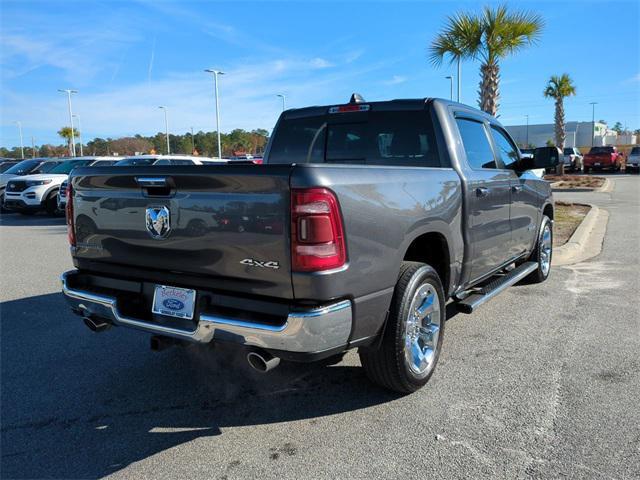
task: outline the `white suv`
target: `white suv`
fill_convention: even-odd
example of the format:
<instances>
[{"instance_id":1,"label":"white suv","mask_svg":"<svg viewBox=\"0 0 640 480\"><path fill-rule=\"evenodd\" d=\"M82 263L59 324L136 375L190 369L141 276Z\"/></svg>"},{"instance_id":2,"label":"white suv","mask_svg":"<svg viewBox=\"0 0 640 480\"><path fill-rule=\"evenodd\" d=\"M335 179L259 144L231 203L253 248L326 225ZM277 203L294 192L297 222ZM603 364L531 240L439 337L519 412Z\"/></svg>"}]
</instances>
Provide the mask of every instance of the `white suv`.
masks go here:
<instances>
[{"instance_id":1,"label":"white suv","mask_svg":"<svg viewBox=\"0 0 640 480\"><path fill-rule=\"evenodd\" d=\"M46 173L22 176L17 179L10 179L6 186L3 205L5 209L19 212L26 215L31 215L43 210L52 215L57 214L57 197L60 186L68 177L69 172L74 168L93 164L97 162L98 157L78 157L64 161Z\"/></svg>"},{"instance_id":2,"label":"white suv","mask_svg":"<svg viewBox=\"0 0 640 480\"><path fill-rule=\"evenodd\" d=\"M91 163L82 166L94 166L105 167L115 165L121 159L117 157L82 157L95 160ZM68 175L67 178L60 184L57 196L57 206L59 211L63 212L66 205L66 192L68 181Z\"/></svg>"},{"instance_id":3,"label":"white suv","mask_svg":"<svg viewBox=\"0 0 640 480\"><path fill-rule=\"evenodd\" d=\"M640 173L640 147L636 146L632 148L627 158L625 170L628 172L634 170L638 173Z\"/></svg>"},{"instance_id":4,"label":"white suv","mask_svg":"<svg viewBox=\"0 0 640 480\"><path fill-rule=\"evenodd\" d=\"M582 172L584 168L583 165L583 156L577 148L573 147L565 147L563 151L563 160L565 167L574 172Z\"/></svg>"}]
</instances>

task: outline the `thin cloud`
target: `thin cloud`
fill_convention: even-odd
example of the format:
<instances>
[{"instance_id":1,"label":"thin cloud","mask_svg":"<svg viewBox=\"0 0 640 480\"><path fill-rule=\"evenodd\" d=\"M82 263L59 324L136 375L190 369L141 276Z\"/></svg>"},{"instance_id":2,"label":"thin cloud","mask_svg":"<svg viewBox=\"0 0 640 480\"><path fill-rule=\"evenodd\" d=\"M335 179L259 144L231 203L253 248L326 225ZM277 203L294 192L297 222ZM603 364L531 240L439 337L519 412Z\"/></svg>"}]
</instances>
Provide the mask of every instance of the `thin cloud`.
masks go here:
<instances>
[{"instance_id":1,"label":"thin cloud","mask_svg":"<svg viewBox=\"0 0 640 480\"><path fill-rule=\"evenodd\" d=\"M153 43L151 51L149 64L148 69L148 82L151 82L151 78L154 60L155 56L156 44L157 37L155 36L154 35Z\"/></svg>"},{"instance_id":2,"label":"thin cloud","mask_svg":"<svg viewBox=\"0 0 640 480\"><path fill-rule=\"evenodd\" d=\"M624 80L623 80L622 84L628 84L640 82L640 73L638 73L633 76Z\"/></svg>"},{"instance_id":3,"label":"thin cloud","mask_svg":"<svg viewBox=\"0 0 640 480\"><path fill-rule=\"evenodd\" d=\"M391 79L384 81L383 84L388 85L396 85L404 83L408 80L408 78L404 76L398 75L393 75Z\"/></svg>"},{"instance_id":4,"label":"thin cloud","mask_svg":"<svg viewBox=\"0 0 640 480\"><path fill-rule=\"evenodd\" d=\"M328 68L335 66L330 62L325 59L317 57L317 58L312 59L310 63L312 67L319 69Z\"/></svg>"}]
</instances>

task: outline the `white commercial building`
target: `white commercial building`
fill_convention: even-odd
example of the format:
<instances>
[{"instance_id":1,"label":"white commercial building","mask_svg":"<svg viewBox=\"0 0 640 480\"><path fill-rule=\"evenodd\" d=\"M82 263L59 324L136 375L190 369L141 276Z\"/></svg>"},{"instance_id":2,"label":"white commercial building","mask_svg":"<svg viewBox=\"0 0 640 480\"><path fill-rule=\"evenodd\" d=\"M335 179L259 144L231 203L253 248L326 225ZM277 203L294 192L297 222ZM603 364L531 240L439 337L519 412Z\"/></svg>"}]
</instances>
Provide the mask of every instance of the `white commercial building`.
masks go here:
<instances>
[{"instance_id":1,"label":"white commercial building","mask_svg":"<svg viewBox=\"0 0 640 480\"><path fill-rule=\"evenodd\" d=\"M616 133L607 129L607 125L599 122L591 123L593 122L565 122L565 128L566 134L565 147L586 147L592 145L592 131L595 133L593 145L601 145L617 143L614 138L612 143L611 135L615 136ZM546 146L548 141L555 142L555 124L532 124L530 125L517 125L505 127L510 134L521 147L526 145L527 141L531 145L537 147Z\"/></svg>"}]
</instances>

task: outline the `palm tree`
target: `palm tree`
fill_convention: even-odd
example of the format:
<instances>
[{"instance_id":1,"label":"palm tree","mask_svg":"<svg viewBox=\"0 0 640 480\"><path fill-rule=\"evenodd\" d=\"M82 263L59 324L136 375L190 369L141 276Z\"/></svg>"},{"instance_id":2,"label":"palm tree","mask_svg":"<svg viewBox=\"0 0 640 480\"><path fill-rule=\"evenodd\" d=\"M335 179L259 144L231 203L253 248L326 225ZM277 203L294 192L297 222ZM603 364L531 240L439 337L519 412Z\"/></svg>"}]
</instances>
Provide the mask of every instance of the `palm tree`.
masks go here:
<instances>
[{"instance_id":1,"label":"palm tree","mask_svg":"<svg viewBox=\"0 0 640 480\"><path fill-rule=\"evenodd\" d=\"M563 150L566 136L564 108L563 101L565 97L576 95L576 88L572 80L569 75L565 73L560 76L555 75L551 76L543 93L545 98L553 98L555 101L555 136L556 146Z\"/></svg>"},{"instance_id":2,"label":"palm tree","mask_svg":"<svg viewBox=\"0 0 640 480\"><path fill-rule=\"evenodd\" d=\"M555 75L551 76L543 93L545 98L553 98L555 101L555 145L563 151L566 137L565 126L565 118L563 101L565 97L576 95L576 88L568 74L565 73L560 76ZM564 173L563 163L561 167L559 164L558 172L560 175Z\"/></svg>"},{"instance_id":3,"label":"palm tree","mask_svg":"<svg viewBox=\"0 0 640 480\"><path fill-rule=\"evenodd\" d=\"M487 6L479 16L464 13L449 17L444 28L433 41L430 47L430 59L434 65L440 65L446 54L450 55L453 62L459 58L479 59L482 63L481 74L479 106L483 111L496 116L498 109L500 69L499 61L522 48L535 42L540 36L544 23L539 15L529 12L510 12L504 4L495 8Z\"/></svg>"},{"instance_id":4,"label":"palm tree","mask_svg":"<svg viewBox=\"0 0 640 480\"><path fill-rule=\"evenodd\" d=\"M66 140L68 145L70 157L73 155L73 146L72 144L74 136L79 136L80 132L70 127L63 127L56 133L60 136Z\"/></svg>"}]
</instances>

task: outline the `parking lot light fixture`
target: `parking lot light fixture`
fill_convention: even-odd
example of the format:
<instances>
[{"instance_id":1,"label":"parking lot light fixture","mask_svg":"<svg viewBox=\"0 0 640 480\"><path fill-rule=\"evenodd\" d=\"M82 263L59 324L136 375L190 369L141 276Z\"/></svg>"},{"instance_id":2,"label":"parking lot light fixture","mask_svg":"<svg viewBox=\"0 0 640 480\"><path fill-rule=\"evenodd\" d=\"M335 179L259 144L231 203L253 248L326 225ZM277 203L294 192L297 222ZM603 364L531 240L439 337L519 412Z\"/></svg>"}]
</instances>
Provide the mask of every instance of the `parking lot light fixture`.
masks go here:
<instances>
[{"instance_id":1,"label":"parking lot light fixture","mask_svg":"<svg viewBox=\"0 0 640 480\"><path fill-rule=\"evenodd\" d=\"M526 137L525 148L529 148L529 114L525 115L526 119Z\"/></svg>"},{"instance_id":2,"label":"parking lot light fixture","mask_svg":"<svg viewBox=\"0 0 640 480\"><path fill-rule=\"evenodd\" d=\"M282 111L284 112L286 108L286 95L284 94L278 94L276 95L282 99Z\"/></svg>"},{"instance_id":3,"label":"parking lot light fixture","mask_svg":"<svg viewBox=\"0 0 640 480\"><path fill-rule=\"evenodd\" d=\"M20 121L16 121L15 123L17 124L19 130L20 140L21 155L21 159L24 159L24 150L23 139L22 126Z\"/></svg>"},{"instance_id":4,"label":"parking lot light fixture","mask_svg":"<svg viewBox=\"0 0 640 480\"><path fill-rule=\"evenodd\" d=\"M218 75L223 75L226 73L220 70L210 69L205 69L205 72L213 74L214 82L215 99L216 111L216 120L217 140L218 154L218 158L222 159L221 146L220 121L219 108L218 80Z\"/></svg>"},{"instance_id":5,"label":"parking lot light fixture","mask_svg":"<svg viewBox=\"0 0 640 480\"><path fill-rule=\"evenodd\" d=\"M168 120L167 107L165 106L159 106L158 108L164 110L165 126L166 143L167 155L171 154L170 153L170 146L169 137Z\"/></svg>"},{"instance_id":6,"label":"parking lot light fixture","mask_svg":"<svg viewBox=\"0 0 640 480\"><path fill-rule=\"evenodd\" d=\"M82 135L82 129L79 115L75 114L72 117L77 119L78 131L78 136L80 147L80 156L83 156L83 152Z\"/></svg>"},{"instance_id":7,"label":"parking lot light fixture","mask_svg":"<svg viewBox=\"0 0 640 480\"><path fill-rule=\"evenodd\" d=\"M75 138L73 122L73 116L71 102L71 95L79 92L77 90L67 89L58 89L59 92L67 94L69 118L71 131L71 143L70 154L72 157L76 157L75 146Z\"/></svg>"},{"instance_id":8,"label":"parking lot light fixture","mask_svg":"<svg viewBox=\"0 0 640 480\"><path fill-rule=\"evenodd\" d=\"M597 105L597 102L590 102L590 103L592 106L592 135L591 144L592 148L594 146L595 130L595 105Z\"/></svg>"},{"instance_id":9,"label":"parking lot light fixture","mask_svg":"<svg viewBox=\"0 0 640 480\"><path fill-rule=\"evenodd\" d=\"M445 78L449 80L450 82L450 100L453 101L453 76L446 76Z\"/></svg>"}]
</instances>

